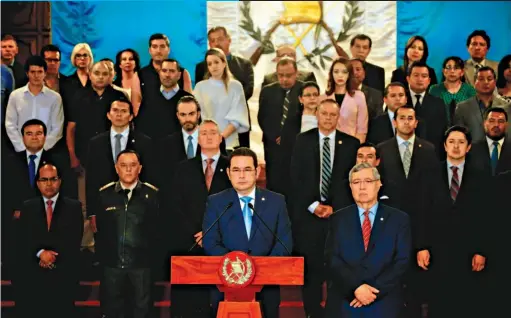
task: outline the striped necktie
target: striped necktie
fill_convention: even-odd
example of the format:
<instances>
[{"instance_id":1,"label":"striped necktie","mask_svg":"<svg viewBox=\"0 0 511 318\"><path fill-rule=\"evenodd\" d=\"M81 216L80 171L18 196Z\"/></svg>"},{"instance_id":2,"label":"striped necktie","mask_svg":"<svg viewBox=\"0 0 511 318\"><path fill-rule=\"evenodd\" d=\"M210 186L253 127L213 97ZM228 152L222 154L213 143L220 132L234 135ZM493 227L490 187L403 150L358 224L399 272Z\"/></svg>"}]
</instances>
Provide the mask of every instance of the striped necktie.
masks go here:
<instances>
[{"instance_id":1,"label":"striped necktie","mask_svg":"<svg viewBox=\"0 0 511 318\"><path fill-rule=\"evenodd\" d=\"M327 200L329 196L329 190L331 175L331 151L330 146L329 137L325 137L323 140L322 154L323 154L322 158L321 179L321 185L320 192L323 199Z\"/></svg>"},{"instance_id":2,"label":"striped necktie","mask_svg":"<svg viewBox=\"0 0 511 318\"><path fill-rule=\"evenodd\" d=\"M285 97L283 105L283 110L281 122L281 126L283 126L286 120L288 113L290 101L289 100L289 96L290 90L286 91Z\"/></svg>"},{"instance_id":3,"label":"striped necktie","mask_svg":"<svg viewBox=\"0 0 511 318\"><path fill-rule=\"evenodd\" d=\"M370 242L371 229L371 225L370 220L368 214L369 216L370 210L369 212L368 210L364 212L364 220L362 225L362 229L364 245L365 251L367 251L369 240Z\"/></svg>"},{"instance_id":4,"label":"striped necktie","mask_svg":"<svg viewBox=\"0 0 511 318\"><path fill-rule=\"evenodd\" d=\"M455 166L450 167L451 171L452 169L452 175L450 189L450 194L453 201L456 201L457 196L459 191L460 185L459 181L458 170L459 168Z\"/></svg>"}]
</instances>

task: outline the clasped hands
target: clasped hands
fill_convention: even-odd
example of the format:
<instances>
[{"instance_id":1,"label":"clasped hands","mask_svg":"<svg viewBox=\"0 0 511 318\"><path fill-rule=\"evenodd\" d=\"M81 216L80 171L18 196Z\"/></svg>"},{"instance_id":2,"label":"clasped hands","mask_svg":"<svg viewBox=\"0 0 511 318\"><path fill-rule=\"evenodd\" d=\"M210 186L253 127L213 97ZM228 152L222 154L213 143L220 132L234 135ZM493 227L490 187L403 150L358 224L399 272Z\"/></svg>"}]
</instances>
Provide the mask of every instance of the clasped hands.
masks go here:
<instances>
[{"instance_id":1,"label":"clasped hands","mask_svg":"<svg viewBox=\"0 0 511 318\"><path fill-rule=\"evenodd\" d=\"M355 297L350 304L351 307L358 308L369 305L370 304L375 301L379 292L379 290L367 284L362 284L356 289L354 293Z\"/></svg>"},{"instance_id":2,"label":"clasped hands","mask_svg":"<svg viewBox=\"0 0 511 318\"><path fill-rule=\"evenodd\" d=\"M50 250L43 250L39 257L40 259L39 266L43 268L49 269L53 269L56 267L55 263L56 259L56 256L58 256L58 253Z\"/></svg>"},{"instance_id":3,"label":"clasped hands","mask_svg":"<svg viewBox=\"0 0 511 318\"><path fill-rule=\"evenodd\" d=\"M328 218L333 214L333 210L332 206L319 204L315 209L314 212L315 215L321 218Z\"/></svg>"},{"instance_id":4,"label":"clasped hands","mask_svg":"<svg viewBox=\"0 0 511 318\"><path fill-rule=\"evenodd\" d=\"M430 254L428 250L422 250L417 253L417 260L418 266L425 270L428 270L428 267L430 263ZM486 258L484 256L477 254L475 254L472 259L472 271L477 272L484 270Z\"/></svg>"}]
</instances>

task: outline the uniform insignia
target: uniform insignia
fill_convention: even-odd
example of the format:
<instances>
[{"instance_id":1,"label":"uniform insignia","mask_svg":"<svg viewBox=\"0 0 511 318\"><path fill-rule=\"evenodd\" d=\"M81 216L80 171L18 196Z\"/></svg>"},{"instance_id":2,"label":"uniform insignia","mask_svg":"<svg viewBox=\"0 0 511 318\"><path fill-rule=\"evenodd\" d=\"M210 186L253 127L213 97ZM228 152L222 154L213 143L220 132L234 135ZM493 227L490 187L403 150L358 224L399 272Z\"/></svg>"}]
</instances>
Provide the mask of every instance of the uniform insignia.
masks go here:
<instances>
[{"instance_id":1,"label":"uniform insignia","mask_svg":"<svg viewBox=\"0 0 511 318\"><path fill-rule=\"evenodd\" d=\"M151 188L156 191L159 191L159 189L155 186L147 182L143 182L143 184Z\"/></svg>"},{"instance_id":2,"label":"uniform insignia","mask_svg":"<svg viewBox=\"0 0 511 318\"><path fill-rule=\"evenodd\" d=\"M103 186L98 190L101 191L105 190L105 189L110 187L116 184L114 183L116 182L111 182Z\"/></svg>"},{"instance_id":3,"label":"uniform insignia","mask_svg":"<svg viewBox=\"0 0 511 318\"><path fill-rule=\"evenodd\" d=\"M108 207L104 210L107 211L116 210L116 207L114 206L112 207Z\"/></svg>"}]
</instances>

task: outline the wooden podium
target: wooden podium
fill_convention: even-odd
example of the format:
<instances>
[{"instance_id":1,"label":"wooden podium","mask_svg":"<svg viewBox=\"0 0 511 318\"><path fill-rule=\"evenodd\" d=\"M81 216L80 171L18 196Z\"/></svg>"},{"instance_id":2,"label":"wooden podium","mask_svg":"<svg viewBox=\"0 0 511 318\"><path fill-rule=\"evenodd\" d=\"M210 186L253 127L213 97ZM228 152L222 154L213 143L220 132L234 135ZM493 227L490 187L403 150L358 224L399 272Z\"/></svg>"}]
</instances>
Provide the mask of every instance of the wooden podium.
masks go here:
<instances>
[{"instance_id":1,"label":"wooden podium","mask_svg":"<svg viewBox=\"0 0 511 318\"><path fill-rule=\"evenodd\" d=\"M250 257L242 252L231 252L222 257L218 256L180 256L171 258L171 284L184 284L217 285L218 289L225 294L224 301L220 302L216 318L261 318L260 304L255 299L256 293L260 291L264 285L303 285L304 261L303 257Z\"/></svg>"}]
</instances>

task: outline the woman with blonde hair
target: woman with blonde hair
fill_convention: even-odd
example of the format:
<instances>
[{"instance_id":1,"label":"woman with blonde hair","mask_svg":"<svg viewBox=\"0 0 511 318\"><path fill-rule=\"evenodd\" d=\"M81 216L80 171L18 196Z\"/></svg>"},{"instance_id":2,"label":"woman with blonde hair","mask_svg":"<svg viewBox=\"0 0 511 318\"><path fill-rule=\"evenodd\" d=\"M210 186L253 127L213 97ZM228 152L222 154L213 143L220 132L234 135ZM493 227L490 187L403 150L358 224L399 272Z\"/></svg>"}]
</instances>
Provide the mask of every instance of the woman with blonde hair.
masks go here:
<instances>
[{"instance_id":1,"label":"woman with blonde hair","mask_svg":"<svg viewBox=\"0 0 511 318\"><path fill-rule=\"evenodd\" d=\"M207 72L205 76L205 80L198 82L195 87L193 94L199 102L201 109L201 117L204 119L213 119L218 123L222 136L225 140L227 149L231 150L239 146L238 133L248 132L249 127L248 110L242 85L232 75L229 70L226 57L222 50L215 48L207 50L205 58L205 62L207 66Z\"/></svg>"},{"instance_id":2,"label":"woman with blonde hair","mask_svg":"<svg viewBox=\"0 0 511 318\"><path fill-rule=\"evenodd\" d=\"M328 82L328 86L325 95L320 96L320 100L329 99L335 100L340 106L340 114L337 125L338 130L359 139L361 143L365 142L368 129L368 111L365 96L361 91L356 89L356 85L352 67L348 59L340 57L333 61L329 71Z\"/></svg>"}]
</instances>

